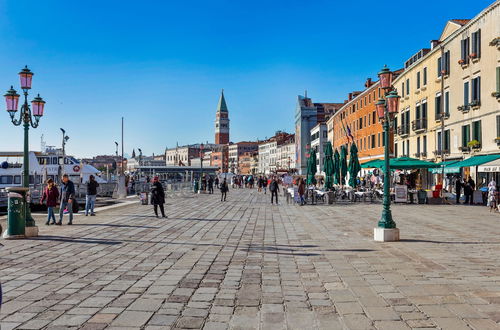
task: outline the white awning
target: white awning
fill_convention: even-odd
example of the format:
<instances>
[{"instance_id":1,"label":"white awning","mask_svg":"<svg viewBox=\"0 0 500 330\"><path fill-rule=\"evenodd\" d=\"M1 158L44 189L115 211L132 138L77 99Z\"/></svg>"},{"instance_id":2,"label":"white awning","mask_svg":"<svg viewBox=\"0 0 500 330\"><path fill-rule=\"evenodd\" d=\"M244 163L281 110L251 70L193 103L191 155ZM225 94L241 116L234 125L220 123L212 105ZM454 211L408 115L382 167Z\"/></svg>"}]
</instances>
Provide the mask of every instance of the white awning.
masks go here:
<instances>
[{"instance_id":1,"label":"white awning","mask_svg":"<svg viewBox=\"0 0 500 330\"><path fill-rule=\"evenodd\" d=\"M480 166L478 166L478 172L500 172L500 159L497 159L490 162L484 164Z\"/></svg>"}]
</instances>

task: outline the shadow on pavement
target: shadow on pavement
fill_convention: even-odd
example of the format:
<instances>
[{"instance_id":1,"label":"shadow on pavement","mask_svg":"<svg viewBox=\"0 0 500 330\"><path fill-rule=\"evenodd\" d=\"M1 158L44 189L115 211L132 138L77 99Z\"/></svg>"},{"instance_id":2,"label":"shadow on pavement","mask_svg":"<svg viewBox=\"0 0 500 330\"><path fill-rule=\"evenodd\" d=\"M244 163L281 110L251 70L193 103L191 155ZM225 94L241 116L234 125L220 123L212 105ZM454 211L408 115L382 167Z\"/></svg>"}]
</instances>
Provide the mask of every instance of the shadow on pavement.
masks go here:
<instances>
[{"instance_id":1,"label":"shadow on pavement","mask_svg":"<svg viewBox=\"0 0 500 330\"><path fill-rule=\"evenodd\" d=\"M121 244L121 242L112 240L96 239L80 238L76 238L60 236L39 236L37 237L31 237L26 239L31 240L50 241L63 242L76 243L93 244L97 244L114 245Z\"/></svg>"},{"instance_id":2,"label":"shadow on pavement","mask_svg":"<svg viewBox=\"0 0 500 330\"><path fill-rule=\"evenodd\" d=\"M466 242L468 241L440 241L434 240L414 239L400 239L400 242L408 242L425 243L446 244L463 244L467 245L468 244L472 245L491 244L500 244L500 242L485 242L475 241L477 242L472 241Z\"/></svg>"},{"instance_id":3,"label":"shadow on pavement","mask_svg":"<svg viewBox=\"0 0 500 330\"><path fill-rule=\"evenodd\" d=\"M151 226L132 225L110 224L106 224L98 223L96 224L73 224L73 226L98 226L113 227L132 228L140 228L153 229L157 229L161 227Z\"/></svg>"}]
</instances>

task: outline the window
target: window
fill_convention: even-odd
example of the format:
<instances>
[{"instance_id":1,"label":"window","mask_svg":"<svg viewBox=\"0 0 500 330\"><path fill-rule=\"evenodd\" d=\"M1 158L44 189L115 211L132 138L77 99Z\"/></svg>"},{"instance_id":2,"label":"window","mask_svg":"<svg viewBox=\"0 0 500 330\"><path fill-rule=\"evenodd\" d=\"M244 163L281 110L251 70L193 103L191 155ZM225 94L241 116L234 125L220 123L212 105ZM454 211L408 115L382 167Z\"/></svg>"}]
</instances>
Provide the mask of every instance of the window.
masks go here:
<instances>
[{"instance_id":1,"label":"window","mask_svg":"<svg viewBox=\"0 0 500 330\"><path fill-rule=\"evenodd\" d=\"M445 116L449 116L449 91L446 91L445 94L444 104L444 108Z\"/></svg>"},{"instance_id":2,"label":"window","mask_svg":"<svg viewBox=\"0 0 500 330\"><path fill-rule=\"evenodd\" d=\"M363 127L363 118L359 118L359 129L362 129Z\"/></svg>"},{"instance_id":3,"label":"window","mask_svg":"<svg viewBox=\"0 0 500 330\"><path fill-rule=\"evenodd\" d=\"M371 148L375 148L376 147L375 144L375 140L376 142L375 137L374 133L371 137Z\"/></svg>"},{"instance_id":4,"label":"window","mask_svg":"<svg viewBox=\"0 0 500 330\"><path fill-rule=\"evenodd\" d=\"M375 124L376 122L376 113L377 112L373 111L372 116L372 124Z\"/></svg>"},{"instance_id":5,"label":"window","mask_svg":"<svg viewBox=\"0 0 500 330\"><path fill-rule=\"evenodd\" d=\"M462 127L462 147L467 147L468 143L470 140L470 125L465 125L463 126Z\"/></svg>"},{"instance_id":6,"label":"window","mask_svg":"<svg viewBox=\"0 0 500 330\"><path fill-rule=\"evenodd\" d=\"M448 51L443 54L443 57L439 57L437 60L437 66L438 72L437 76L440 77L444 74L445 75L449 75L450 71L450 51Z\"/></svg>"},{"instance_id":7,"label":"window","mask_svg":"<svg viewBox=\"0 0 500 330\"><path fill-rule=\"evenodd\" d=\"M420 154L420 137L417 137L417 154Z\"/></svg>"},{"instance_id":8,"label":"window","mask_svg":"<svg viewBox=\"0 0 500 330\"><path fill-rule=\"evenodd\" d=\"M469 82L464 82L464 106L470 105L469 104Z\"/></svg>"},{"instance_id":9,"label":"window","mask_svg":"<svg viewBox=\"0 0 500 330\"><path fill-rule=\"evenodd\" d=\"M445 71L445 75L449 75L450 73L450 51L446 51L444 54L444 62L442 66L444 71Z\"/></svg>"},{"instance_id":10,"label":"window","mask_svg":"<svg viewBox=\"0 0 500 330\"><path fill-rule=\"evenodd\" d=\"M404 82L402 82L401 87L402 93L402 97L406 96L405 95L405 86Z\"/></svg>"},{"instance_id":11,"label":"window","mask_svg":"<svg viewBox=\"0 0 500 330\"><path fill-rule=\"evenodd\" d=\"M377 136L378 142L377 146L379 147L381 146L381 142L380 139L381 133L378 133ZM499 126L500 116L497 116L497 133L500 129L500 124ZM500 135L496 135L499 136L500 136Z\"/></svg>"},{"instance_id":12,"label":"window","mask_svg":"<svg viewBox=\"0 0 500 330\"><path fill-rule=\"evenodd\" d=\"M408 95L410 94L410 90L409 77L406 81L406 94Z\"/></svg>"},{"instance_id":13,"label":"window","mask_svg":"<svg viewBox=\"0 0 500 330\"><path fill-rule=\"evenodd\" d=\"M424 67L423 70L423 86L426 86L427 84L427 67Z\"/></svg>"},{"instance_id":14,"label":"window","mask_svg":"<svg viewBox=\"0 0 500 330\"><path fill-rule=\"evenodd\" d=\"M421 117L422 119L426 119L427 117L427 102L425 101L423 101L421 105Z\"/></svg>"},{"instance_id":15,"label":"window","mask_svg":"<svg viewBox=\"0 0 500 330\"><path fill-rule=\"evenodd\" d=\"M406 140L406 155L409 156L410 154L410 149L409 140Z\"/></svg>"},{"instance_id":16,"label":"window","mask_svg":"<svg viewBox=\"0 0 500 330\"><path fill-rule=\"evenodd\" d=\"M436 120L441 118L441 96L439 93L435 98L435 118Z\"/></svg>"},{"instance_id":17,"label":"window","mask_svg":"<svg viewBox=\"0 0 500 330\"><path fill-rule=\"evenodd\" d=\"M496 97L499 98L500 96L500 67L497 67L496 70L496 93L497 93Z\"/></svg>"},{"instance_id":18,"label":"window","mask_svg":"<svg viewBox=\"0 0 500 330\"><path fill-rule=\"evenodd\" d=\"M472 81L471 100L474 102L479 102L480 100L480 77L475 77L477 78L473 78Z\"/></svg>"},{"instance_id":19,"label":"window","mask_svg":"<svg viewBox=\"0 0 500 330\"><path fill-rule=\"evenodd\" d=\"M428 152L427 151L427 138L425 134L423 137L423 148L422 148L424 153Z\"/></svg>"},{"instance_id":20,"label":"window","mask_svg":"<svg viewBox=\"0 0 500 330\"><path fill-rule=\"evenodd\" d=\"M472 33L472 51L471 56L477 58L481 57L480 56L481 48L481 31L479 28L476 32Z\"/></svg>"},{"instance_id":21,"label":"window","mask_svg":"<svg viewBox=\"0 0 500 330\"><path fill-rule=\"evenodd\" d=\"M416 81L417 89L420 89L420 72L417 72Z\"/></svg>"},{"instance_id":22,"label":"window","mask_svg":"<svg viewBox=\"0 0 500 330\"><path fill-rule=\"evenodd\" d=\"M481 143L481 122L480 120L472 123L472 140L475 140Z\"/></svg>"},{"instance_id":23,"label":"window","mask_svg":"<svg viewBox=\"0 0 500 330\"><path fill-rule=\"evenodd\" d=\"M394 157L397 158L398 156L398 144L396 143L394 143Z\"/></svg>"},{"instance_id":24,"label":"window","mask_svg":"<svg viewBox=\"0 0 500 330\"><path fill-rule=\"evenodd\" d=\"M469 56L470 42L470 38L468 37L465 39L461 40L461 59L463 63L461 64L465 64L469 63L469 59L468 54Z\"/></svg>"},{"instance_id":25,"label":"window","mask_svg":"<svg viewBox=\"0 0 500 330\"><path fill-rule=\"evenodd\" d=\"M448 151L449 153L450 147L450 131L449 129L444 131L444 150Z\"/></svg>"},{"instance_id":26,"label":"window","mask_svg":"<svg viewBox=\"0 0 500 330\"><path fill-rule=\"evenodd\" d=\"M500 137L500 115L497 115L496 118L496 127L497 135L495 136Z\"/></svg>"},{"instance_id":27,"label":"window","mask_svg":"<svg viewBox=\"0 0 500 330\"><path fill-rule=\"evenodd\" d=\"M416 109L415 114L416 112L416 118L417 120L421 118L421 111L420 111L421 109L420 104L418 104L416 105Z\"/></svg>"}]
</instances>

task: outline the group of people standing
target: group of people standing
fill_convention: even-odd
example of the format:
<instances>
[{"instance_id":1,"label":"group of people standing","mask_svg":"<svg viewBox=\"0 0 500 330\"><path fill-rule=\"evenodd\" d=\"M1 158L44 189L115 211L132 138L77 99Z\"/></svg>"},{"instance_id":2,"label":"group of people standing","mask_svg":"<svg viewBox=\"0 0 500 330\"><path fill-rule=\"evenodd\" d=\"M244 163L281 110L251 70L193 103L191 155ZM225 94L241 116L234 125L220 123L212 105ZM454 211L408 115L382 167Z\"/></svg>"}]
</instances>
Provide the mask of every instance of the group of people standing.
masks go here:
<instances>
[{"instance_id":1,"label":"group of people standing","mask_svg":"<svg viewBox=\"0 0 500 330\"><path fill-rule=\"evenodd\" d=\"M66 211L69 216L68 225L72 225L74 208L76 208L75 189L74 183L70 180L68 174L62 176L60 192L53 179L48 179L40 201L41 204L46 203L47 209L47 218L46 225L62 225L63 217ZM95 179L94 175L91 175L87 184L87 188L85 212L85 216L95 216L94 210L99 183ZM56 222L55 209L58 205L60 206L59 215L59 221Z\"/></svg>"},{"instance_id":2,"label":"group of people standing","mask_svg":"<svg viewBox=\"0 0 500 330\"><path fill-rule=\"evenodd\" d=\"M473 193L475 189L475 183L471 176L467 176L469 177L465 180L461 180L463 179L461 177L457 177L455 182L456 204L461 204L460 201L462 189L464 190L465 201L464 204L468 204L473 205Z\"/></svg>"}]
</instances>

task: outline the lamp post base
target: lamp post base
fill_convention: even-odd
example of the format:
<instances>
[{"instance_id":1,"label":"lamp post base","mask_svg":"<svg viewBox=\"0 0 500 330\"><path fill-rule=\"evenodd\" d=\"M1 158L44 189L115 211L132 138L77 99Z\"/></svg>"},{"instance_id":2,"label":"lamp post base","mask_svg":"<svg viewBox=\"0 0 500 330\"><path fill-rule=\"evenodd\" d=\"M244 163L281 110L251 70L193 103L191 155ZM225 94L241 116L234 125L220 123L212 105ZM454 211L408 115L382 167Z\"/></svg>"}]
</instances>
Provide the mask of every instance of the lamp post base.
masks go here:
<instances>
[{"instance_id":1,"label":"lamp post base","mask_svg":"<svg viewBox=\"0 0 500 330\"><path fill-rule=\"evenodd\" d=\"M400 237L400 233L398 228L392 228L388 229L388 228L377 227L375 228L374 229L374 239L375 241L384 242L390 242L399 241Z\"/></svg>"},{"instance_id":2,"label":"lamp post base","mask_svg":"<svg viewBox=\"0 0 500 330\"><path fill-rule=\"evenodd\" d=\"M39 226L32 226L28 227L25 227L25 236L28 237L37 237L39 232L38 227Z\"/></svg>"}]
</instances>

